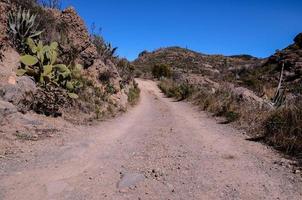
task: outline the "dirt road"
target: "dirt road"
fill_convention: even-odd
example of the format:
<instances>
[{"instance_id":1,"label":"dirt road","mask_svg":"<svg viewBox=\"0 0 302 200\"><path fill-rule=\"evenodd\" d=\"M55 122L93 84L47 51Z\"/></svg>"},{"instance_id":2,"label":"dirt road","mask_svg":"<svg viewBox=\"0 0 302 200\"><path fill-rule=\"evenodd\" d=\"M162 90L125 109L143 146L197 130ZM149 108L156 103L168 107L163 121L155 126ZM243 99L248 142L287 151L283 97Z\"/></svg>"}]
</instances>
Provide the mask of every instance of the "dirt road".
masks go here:
<instances>
[{"instance_id":1,"label":"dirt road","mask_svg":"<svg viewBox=\"0 0 302 200\"><path fill-rule=\"evenodd\" d=\"M66 199L75 200L93 199L97 200L108 199L116 200L157 199L181 199L185 200L194 199L256 199L302 199L302 184L299 178L288 169L277 164L281 158L275 153L263 145L245 140L243 135L229 126L219 124L213 119L184 102L175 102L171 99L164 98L154 82L140 80L139 83L142 90L140 103L134 108L121 116L91 127L77 127L61 141L57 139L51 139L56 142L44 142L40 147L22 155L16 159L0 159L0 199L33 200L51 199L56 200Z\"/></svg>"}]
</instances>

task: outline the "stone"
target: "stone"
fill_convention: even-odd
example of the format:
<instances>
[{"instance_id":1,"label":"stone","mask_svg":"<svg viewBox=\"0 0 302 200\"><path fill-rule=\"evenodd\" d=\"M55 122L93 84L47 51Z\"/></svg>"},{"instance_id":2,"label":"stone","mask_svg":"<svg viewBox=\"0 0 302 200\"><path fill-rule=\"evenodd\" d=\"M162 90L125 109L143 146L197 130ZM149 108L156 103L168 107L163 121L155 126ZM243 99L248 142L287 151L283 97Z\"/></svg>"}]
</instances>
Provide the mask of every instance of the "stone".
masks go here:
<instances>
[{"instance_id":1,"label":"stone","mask_svg":"<svg viewBox=\"0 0 302 200\"><path fill-rule=\"evenodd\" d=\"M1 101L0 99L0 122L7 116L12 114L17 113L17 108L12 104L8 102L4 101Z\"/></svg>"},{"instance_id":2,"label":"stone","mask_svg":"<svg viewBox=\"0 0 302 200\"><path fill-rule=\"evenodd\" d=\"M58 20L62 20L66 25L67 23L67 33L68 33L67 37L68 37L70 42L68 46L63 47L63 51L66 52L70 51L72 47L76 47L79 52L79 58L80 64L82 64L86 69L94 64L94 61L97 57L97 52L95 46L91 43L90 39L89 32L88 32L84 22L77 13L75 9L72 7L70 7L62 11L62 13L58 16Z\"/></svg>"},{"instance_id":3,"label":"stone","mask_svg":"<svg viewBox=\"0 0 302 200\"><path fill-rule=\"evenodd\" d=\"M4 100L14 104L15 105L16 105L29 93L33 93L37 90L35 82L29 77L27 76L23 76L21 77L17 77L16 80L16 84L7 84L0 88L0 97Z\"/></svg>"},{"instance_id":4,"label":"stone","mask_svg":"<svg viewBox=\"0 0 302 200\"><path fill-rule=\"evenodd\" d=\"M299 33L294 39L295 44L296 44L300 47L302 47L302 33Z\"/></svg>"},{"instance_id":5,"label":"stone","mask_svg":"<svg viewBox=\"0 0 302 200\"><path fill-rule=\"evenodd\" d=\"M119 183L118 184L118 189L119 189L123 190L121 189L127 188L133 186L134 186L138 183L144 181L145 177L143 174L137 173L124 173L126 174L122 174L122 177Z\"/></svg>"}]
</instances>

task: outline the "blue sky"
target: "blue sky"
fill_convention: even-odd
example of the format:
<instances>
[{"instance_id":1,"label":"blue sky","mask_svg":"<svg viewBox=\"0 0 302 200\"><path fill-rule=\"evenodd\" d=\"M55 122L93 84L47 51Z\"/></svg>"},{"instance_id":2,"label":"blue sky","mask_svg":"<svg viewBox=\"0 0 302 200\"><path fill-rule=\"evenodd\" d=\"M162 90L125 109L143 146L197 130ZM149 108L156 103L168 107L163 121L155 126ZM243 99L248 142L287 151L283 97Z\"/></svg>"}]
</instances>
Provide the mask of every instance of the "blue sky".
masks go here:
<instances>
[{"instance_id":1,"label":"blue sky","mask_svg":"<svg viewBox=\"0 0 302 200\"><path fill-rule=\"evenodd\" d=\"M64 7L68 5L74 6L89 28L93 22L98 26L102 28L102 34L106 40L119 47L118 54L131 60L135 59L140 52L144 50L151 51L160 47L175 46L180 46L189 48L202 53L231 55L238 54L250 54L259 57L266 57L274 53L276 49L282 49L289 45L292 41L295 35L302 31L302 0L65 0Z\"/></svg>"}]
</instances>

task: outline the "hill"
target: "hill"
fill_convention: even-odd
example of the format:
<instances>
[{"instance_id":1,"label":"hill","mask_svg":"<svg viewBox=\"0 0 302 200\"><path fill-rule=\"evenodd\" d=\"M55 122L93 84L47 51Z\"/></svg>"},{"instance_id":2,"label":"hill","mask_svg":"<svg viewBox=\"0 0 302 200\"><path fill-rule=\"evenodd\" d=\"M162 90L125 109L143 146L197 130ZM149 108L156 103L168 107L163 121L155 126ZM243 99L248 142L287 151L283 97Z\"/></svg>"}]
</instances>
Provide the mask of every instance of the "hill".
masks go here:
<instances>
[{"instance_id":1,"label":"hill","mask_svg":"<svg viewBox=\"0 0 302 200\"><path fill-rule=\"evenodd\" d=\"M301 132L302 116L301 92L302 82L302 42L302 35L301 33L294 38L294 43L265 59L261 59L248 55L236 55L232 56L214 55L208 55L177 47L162 48L151 52L142 52L136 60L132 63L140 73L147 77L152 77L156 73L162 72L154 69L166 70L169 73L163 73L159 76L154 76L160 78L159 86L164 93L169 97L173 97L180 101L186 99L197 105L202 109L211 112L217 117L222 117L226 119L222 123L231 123L247 131L252 137L259 138L275 147L288 153L296 154L302 150L301 146L302 142Z\"/></svg>"}]
</instances>

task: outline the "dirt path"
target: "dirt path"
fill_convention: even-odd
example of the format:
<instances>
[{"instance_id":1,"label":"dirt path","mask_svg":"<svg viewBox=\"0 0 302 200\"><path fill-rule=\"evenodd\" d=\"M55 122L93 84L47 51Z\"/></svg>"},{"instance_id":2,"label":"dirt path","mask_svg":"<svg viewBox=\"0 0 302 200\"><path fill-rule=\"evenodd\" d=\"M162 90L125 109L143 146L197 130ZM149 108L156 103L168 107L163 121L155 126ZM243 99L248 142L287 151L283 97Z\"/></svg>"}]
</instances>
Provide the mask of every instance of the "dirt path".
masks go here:
<instances>
[{"instance_id":1,"label":"dirt path","mask_svg":"<svg viewBox=\"0 0 302 200\"><path fill-rule=\"evenodd\" d=\"M231 199L256 199L302 199L302 184L300 179L283 167L274 163L282 158L261 144L246 141L242 135L229 126L217 124L213 119L208 118L205 113L201 113L187 103L181 102L174 102L170 99L164 98L153 81L140 81L139 82L142 91L140 104L124 115L92 127L77 127L69 137L68 142L47 143L29 154L22 155L18 160L0 160L0 199L32 200L51 199L57 200L66 199L74 200L93 199L99 200L104 199L120 200L153 199Z\"/></svg>"}]
</instances>

